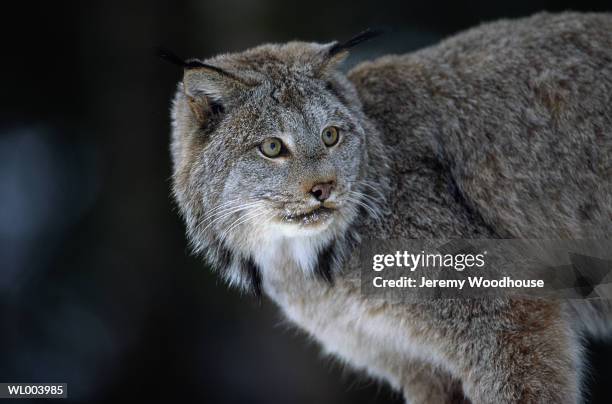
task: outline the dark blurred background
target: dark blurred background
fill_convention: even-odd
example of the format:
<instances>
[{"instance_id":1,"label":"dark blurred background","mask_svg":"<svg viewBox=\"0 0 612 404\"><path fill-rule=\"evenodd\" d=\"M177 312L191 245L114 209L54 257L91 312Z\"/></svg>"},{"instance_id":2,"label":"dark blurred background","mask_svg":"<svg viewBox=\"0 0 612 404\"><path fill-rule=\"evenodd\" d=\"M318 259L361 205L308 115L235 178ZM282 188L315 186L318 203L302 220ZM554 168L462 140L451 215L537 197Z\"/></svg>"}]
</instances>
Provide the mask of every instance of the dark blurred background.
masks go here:
<instances>
[{"instance_id":1,"label":"dark blurred background","mask_svg":"<svg viewBox=\"0 0 612 404\"><path fill-rule=\"evenodd\" d=\"M390 33L360 48L347 64L386 53L410 52L477 23L500 18L525 16L540 10L605 10L605 3L516 0L506 2L478 1L465 4L455 1L311 1L295 3L284 1L214 0L210 1L86 2L5 3L2 26L2 89L0 119L0 382L68 382L69 402L134 400L150 402L273 403L363 403L400 402L400 395L345 370L328 358L322 358L316 345L285 324L273 306L264 300L260 307L255 300L226 288L199 260L189 255L181 222L170 197L169 104L182 71L155 58L151 48L162 44L185 56L207 57L219 52L239 50L265 42L281 42L293 39L328 41L347 38L367 27L387 27ZM590 369L587 380L591 403L612 403L612 346L592 343L589 347Z\"/></svg>"}]
</instances>

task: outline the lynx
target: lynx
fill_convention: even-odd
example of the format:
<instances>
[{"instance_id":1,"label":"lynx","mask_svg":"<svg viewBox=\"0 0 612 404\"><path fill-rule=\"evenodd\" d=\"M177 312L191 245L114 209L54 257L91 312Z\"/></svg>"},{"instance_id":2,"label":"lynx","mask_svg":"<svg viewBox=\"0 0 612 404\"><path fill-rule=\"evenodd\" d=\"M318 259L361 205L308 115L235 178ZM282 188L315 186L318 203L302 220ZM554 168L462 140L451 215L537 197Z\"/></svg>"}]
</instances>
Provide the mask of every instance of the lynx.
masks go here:
<instances>
[{"instance_id":1,"label":"lynx","mask_svg":"<svg viewBox=\"0 0 612 404\"><path fill-rule=\"evenodd\" d=\"M402 392L409 403L442 403L462 400L475 403L575 403L581 401L584 335L609 336L612 322L610 302L572 304L564 301L500 299L427 300L408 304L371 299L360 292L360 273L354 262L354 250L366 237L423 239L583 237L594 229L607 228L612 220L612 15L567 13L554 15L543 13L519 20L490 22L413 53L386 57L362 63L345 74L338 68L351 48L374 35L370 30L346 42L266 44L238 53L220 55L205 60L170 58L185 69L172 106L173 193L182 215L193 251L198 254L232 286L271 298L287 318L319 342L325 352Z\"/></svg>"}]
</instances>

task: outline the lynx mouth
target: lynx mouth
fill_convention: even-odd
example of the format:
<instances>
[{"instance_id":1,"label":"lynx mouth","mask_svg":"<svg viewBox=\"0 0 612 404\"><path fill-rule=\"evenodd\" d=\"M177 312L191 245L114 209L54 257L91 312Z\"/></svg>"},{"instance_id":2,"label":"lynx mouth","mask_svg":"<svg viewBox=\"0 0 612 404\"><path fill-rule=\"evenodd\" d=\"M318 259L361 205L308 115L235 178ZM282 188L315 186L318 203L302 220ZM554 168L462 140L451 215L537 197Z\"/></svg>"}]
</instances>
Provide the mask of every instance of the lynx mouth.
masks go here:
<instances>
[{"instance_id":1,"label":"lynx mouth","mask_svg":"<svg viewBox=\"0 0 612 404\"><path fill-rule=\"evenodd\" d=\"M335 209L327 207L321 206L314 209L301 213L296 213L282 216L283 221L287 223L293 223L298 224L304 226L308 226L315 225L326 222L331 219L335 211Z\"/></svg>"}]
</instances>

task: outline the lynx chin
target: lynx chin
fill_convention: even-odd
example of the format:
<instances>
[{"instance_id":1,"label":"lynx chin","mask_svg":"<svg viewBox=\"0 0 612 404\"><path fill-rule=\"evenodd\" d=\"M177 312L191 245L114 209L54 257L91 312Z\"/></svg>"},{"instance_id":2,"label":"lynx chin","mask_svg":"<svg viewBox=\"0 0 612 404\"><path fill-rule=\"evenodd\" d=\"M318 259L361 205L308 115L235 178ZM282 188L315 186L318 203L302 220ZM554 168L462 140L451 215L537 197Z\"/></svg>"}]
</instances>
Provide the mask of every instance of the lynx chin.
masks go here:
<instances>
[{"instance_id":1,"label":"lynx chin","mask_svg":"<svg viewBox=\"0 0 612 404\"><path fill-rule=\"evenodd\" d=\"M612 321L610 301L583 302L504 299L433 300L404 304L365 298L360 292L359 272L354 250L364 237L420 239L463 238L583 238L594 233L609 239L612 216L612 16L607 14L538 14L528 18L482 25L415 53L385 57L360 64L345 75L337 68L351 48L374 35L369 30L345 42L267 44L238 53L225 54L202 60L167 57L185 69L172 106L173 193L185 222L191 246L232 286L270 297L290 320L319 342L323 350L353 368L392 385L411 403L441 403L462 401L476 403L576 403L581 401L584 336L610 336Z\"/></svg>"}]
</instances>

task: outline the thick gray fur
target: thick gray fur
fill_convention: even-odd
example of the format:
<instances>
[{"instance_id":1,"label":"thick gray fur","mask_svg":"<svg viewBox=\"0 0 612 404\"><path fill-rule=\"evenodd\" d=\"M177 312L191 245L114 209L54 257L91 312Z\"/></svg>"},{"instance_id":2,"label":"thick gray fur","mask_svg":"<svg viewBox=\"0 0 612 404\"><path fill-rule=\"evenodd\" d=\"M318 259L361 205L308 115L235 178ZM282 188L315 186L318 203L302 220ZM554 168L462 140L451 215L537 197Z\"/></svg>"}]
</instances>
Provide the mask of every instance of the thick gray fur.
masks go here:
<instances>
[{"instance_id":1,"label":"thick gray fur","mask_svg":"<svg viewBox=\"0 0 612 404\"><path fill-rule=\"evenodd\" d=\"M468 30L439 44L411 54L385 57L361 64L344 76L336 68L347 51L330 55L331 44L295 42L282 45L264 45L241 53L222 55L204 61L203 68L187 68L173 105L172 155L174 163L173 190L194 249L231 284L247 290L263 290L295 324L321 343L324 351L403 392L409 403L440 403L463 399L476 403L572 403L581 402L583 336L610 336L612 319L609 301L592 304L508 299L429 301L407 305L368 299L360 293L358 266L351 254L352 246L364 237L387 238L561 238L609 237L612 218L612 16L608 14L541 14L515 21L499 21ZM291 219L314 206L311 185L334 180L335 194L328 202L334 213L331 218ZM280 137L288 146L290 155L275 159L264 158L256 147L267 137ZM329 149L321 141L321 129L331 125L341 128L341 142Z\"/></svg>"}]
</instances>

